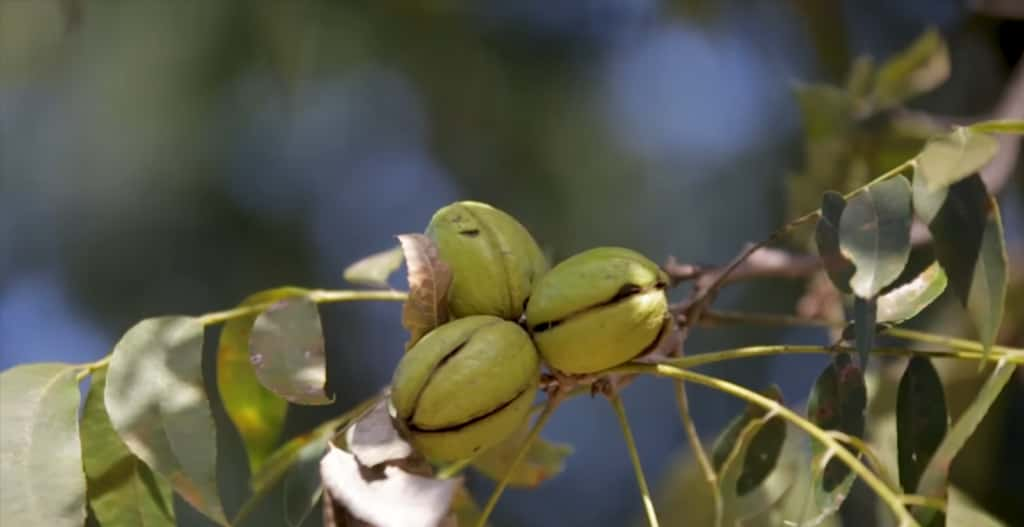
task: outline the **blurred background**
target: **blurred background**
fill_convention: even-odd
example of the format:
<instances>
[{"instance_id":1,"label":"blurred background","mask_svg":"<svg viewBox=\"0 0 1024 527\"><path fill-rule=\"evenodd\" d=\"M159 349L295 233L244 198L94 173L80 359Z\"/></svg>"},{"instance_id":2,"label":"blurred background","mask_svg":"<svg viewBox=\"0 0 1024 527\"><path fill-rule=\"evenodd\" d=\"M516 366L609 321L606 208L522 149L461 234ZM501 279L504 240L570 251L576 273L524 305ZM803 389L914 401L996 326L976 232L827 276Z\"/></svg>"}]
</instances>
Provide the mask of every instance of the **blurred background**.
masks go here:
<instances>
[{"instance_id":1,"label":"blurred background","mask_svg":"<svg viewBox=\"0 0 1024 527\"><path fill-rule=\"evenodd\" d=\"M972 120L987 117L1004 99L1024 47L1023 3L950 0L650 0L366 2L333 0L0 0L0 369L28 361L88 362L108 353L122 332L141 318L170 313L198 314L230 307L249 293L282 284L342 289L341 270L360 257L395 245L394 234L421 231L436 208L457 199L485 200L519 217L555 261L594 245L625 245L660 261L724 263L748 241L764 238L793 211L788 180L805 169L805 128L794 91L799 82L843 84L856 57L867 54L881 61L905 48L929 27L938 28L950 48L951 76L938 89L910 102L913 111ZM614 416L604 402L579 398L563 407L544 435L576 445L565 472L536 491L510 491L499 507L495 525L628 525L640 512L638 495ZM296 435L372 394L387 382L406 340L396 303L324 306L333 407L291 409L285 436ZM1024 382L1018 374L955 472L971 494L1015 525L1024 525L1019 476L1024 467ZM669 383L644 380L624 394L651 481L669 482L687 451ZM709 371L757 388L778 382L790 403L801 404L826 358L799 357L720 366ZM731 329L699 331L688 341L687 353L765 342L826 343L824 330ZM772 280L731 287L719 300L725 307L791 312L806 288L801 281ZM743 405L725 396L690 388L696 423L709 441ZM999 195L1011 247L1020 246L1023 224L1021 166L1013 159ZM245 485L244 457L227 448L222 486ZM962 316L950 302L928 310L931 323L955 333ZM971 394L974 366L962 377L944 370L951 397ZM1004 341L1021 343L1024 311L1010 311ZM663 484L683 525L687 508L702 506ZM203 525L203 520L177 504L183 525ZM472 490L483 499L491 483L471 477Z\"/></svg>"}]
</instances>

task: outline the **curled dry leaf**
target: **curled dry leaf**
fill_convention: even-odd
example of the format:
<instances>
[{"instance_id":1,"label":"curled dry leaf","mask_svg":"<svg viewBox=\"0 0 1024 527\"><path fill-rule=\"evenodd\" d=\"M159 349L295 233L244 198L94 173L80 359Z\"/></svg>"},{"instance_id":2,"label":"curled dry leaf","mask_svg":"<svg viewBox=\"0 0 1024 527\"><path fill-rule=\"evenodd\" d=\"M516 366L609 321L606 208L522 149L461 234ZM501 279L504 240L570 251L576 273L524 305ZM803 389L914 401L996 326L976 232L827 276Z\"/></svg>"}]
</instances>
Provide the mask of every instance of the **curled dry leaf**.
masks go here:
<instances>
[{"instance_id":1,"label":"curled dry leaf","mask_svg":"<svg viewBox=\"0 0 1024 527\"><path fill-rule=\"evenodd\" d=\"M356 457L332 444L321 462L320 468L326 496L325 506L337 522L338 510L365 524L380 527L435 527L442 524L447 515L455 493L460 484L458 479L440 480L410 473L395 465L384 465L373 469L360 464Z\"/></svg>"},{"instance_id":2,"label":"curled dry leaf","mask_svg":"<svg viewBox=\"0 0 1024 527\"><path fill-rule=\"evenodd\" d=\"M406 346L407 350L424 335L448 320L447 294L452 281L452 273L450 268L440 257L436 246L427 236L420 234L405 234L397 236L407 263L409 288L409 295L403 307L402 324L411 334Z\"/></svg>"}]
</instances>

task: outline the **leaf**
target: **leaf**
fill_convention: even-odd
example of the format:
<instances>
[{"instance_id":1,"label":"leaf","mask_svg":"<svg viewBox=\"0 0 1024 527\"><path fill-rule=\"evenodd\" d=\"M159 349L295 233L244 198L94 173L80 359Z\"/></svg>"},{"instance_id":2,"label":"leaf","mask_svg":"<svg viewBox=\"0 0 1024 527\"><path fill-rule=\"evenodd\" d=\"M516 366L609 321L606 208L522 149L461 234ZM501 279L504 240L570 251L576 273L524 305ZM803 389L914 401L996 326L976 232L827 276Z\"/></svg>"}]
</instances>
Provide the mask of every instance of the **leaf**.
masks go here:
<instances>
[{"instance_id":1,"label":"leaf","mask_svg":"<svg viewBox=\"0 0 1024 527\"><path fill-rule=\"evenodd\" d=\"M935 368L926 357L914 357L909 361L899 384L896 412L897 416L897 443L900 483L905 493L912 493L916 490L921 474L932 455L942 441L948 427L948 417L942 383Z\"/></svg>"},{"instance_id":2,"label":"leaf","mask_svg":"<svg viewBox=\"0 0 1024 527\"><path fill-rule=\"evenodd\" d=\"M351 283L373 287L389 288L388 279L402 264L404 257L401 246L370 255L348 266L344 272L344 279Z\"/></svg>"},{"instance_id":3,"label":"leaf","mask_svg":"<svg viewBox=\"0 0 1024 527\"><path fill-rule=\"evenodd\" d=\"M16 366L0 373L0 482L0 516L4 525L15 526L44 525L48 527L81 526L86 518L86 483L82 468L81 448L77 421L80 397L75 366L58 363L38 363Z\"/></svg>"},{"instance_id":4,"label":"leaf","mask_svg":"<svg viewBox=\"0 0 1024 527\"><path fill-rule=\"evenodd\" d=\"M455 525L459 527L472 527L477 525L482 514L482 510L464 486L460 486L456 491L451 508L450 517L454 515Z\"/></svg>"},{"instance_id":5,"label":"leaf","mask_svg":"<svg viewBox=\"0 0 1024 527\"><path fill-rule=\"evenodd\" d=\"M1006 527L1005 523L997 519L978 505L964 492L955 486L951 486L948 493L947 506L947 525L952 526L989 527Z\"/></svg>"},{"instance_id":6,"label":"leaf","mask_svg":"<svg viewBox=\"0 0 1024 527\"><path fill-rule=\"evenodd\" d=\"M976 123L969 126L970 129L975 132L1013 134L1024 134L1024 120L1006 119L1002 120L993 120Z\"/></svg>"},{"instance_id":7,"label":"leaf","mask_svg":"<svg viewBox=\"0 0 1024 527\"><path fill-rule=\"evenodd\" d=\"M574 452L571 445L546 440L538 437L530 446L523 461L515 468L510 477L509 484L515 487L533 488L564 471L566 458ZM529 423L527 422L506 439L475 457L472 464L473 468L497 482L505 475L519 449L529 432Z\"/></svg>"},{"instance_id":8,"label":"leaf","mask_svg":"<svg viewBox=\"0 0 1024 527\"><path fill-rule=\"evenodd\" d=\"M854 298L854 336L856 349L858 353L861 370L866 369L870 355L874 348L876 329L877 305L874 299L869 300L858 297Z\"/></svg>"},{"instance_id":9,"label":"leaf","mask_svg":"<svg viewBox=\"0 0 1024 527\"><path fill-rule=\"evenodd\" d=\"M325 394L326 376L325 344L317 304L308 298L300 297L289 300L283 300L271 306L256 318L249 340L250 361L260 382L274 393L293 403L307 405L324 405L333 403L333 398Z\"/></svg>"},{"instance_id":10,"label":"leaf","mask_svg":"<svg viewBox=\"0 0 1024 527\"><path fill-rule=\"evenodd\" d=\"M850 281L850 286L856 295L863 298L872 298L884 287L894 281L901 273L908 260L911 247L910 240L911 214L911 190L908 181L901 175L868 186L849 200L841 218L839 230L841 252L856 265L856 271Z\"/></svg>"},{"instance_id":11,"label":"leaf","mask_svg":"<svg viewBox=\"0 0 1024 527\"><path fill-rule=\"evenodd\" d=\"M770 415L759 406L749 405L744 413L733 419L712 447L712 462L721 479L719 485L731 506L736 507L737 500L753 493L760 488L776 470L782 454L787 432L786 420L774 415ZM744 516L758 514L775 502L787 488L775 484L770 497L759 497L757 508L749 505L740 507ZM782 393L776 385L761 393L782 404Z\"/></svg>"},{"instance_id":12,"label":"leaf","mask_svg":"<svg viewBox=\"0 0 1024 527\"><path fill-rule=\"evenodd\" d=\"M320 475L320 462L327 450L327 442L312 441L300 448L294 461L285 474L283 484L285 523L290 527L298 527L303 523L313 510L320 499L323 491Z\"/></svg>"},{"instance_id":13,"label":"leaf","mask_svg":"<svg viewBox=\"0 0 1024 527\"><path fill-rule=\"evenodd\" d=\"M403 307L402 324L410 332L410 338L406 345L407 350L424 335L448 320L447 294L452 280L451 268L440 258L437 248L429 238L421 234L398 235L408 268L409 296Z\"/></svg>"},{"instance_id":14,"label":"leaf","mask_svg":"<svg viewBox=\"0 0 1024 527\"><path fill-rule=\"evenodd\" d=\"M996 338L1003 316L1007 285L1007 257L1002 224L997 203L987 192L979 175L975 174L943 190L932 192L920 185L915 186L915 205L926 220L933 239L936 258L947 274L950 286L968 313L978 331L980 339L987 353Z\"/></svg>"},{"instance_id":15,"label":"leaf","mask_svg":"<svg viewBox=\"0 0 1024 527\"><path fill-rule=\"evenodd\" d=\"M938 31L931 29L918 38L910 47L884 63L879 69L874 94L880 106L892 106L903 102L913 96L932 90L948 78L950 71L950 62L946 45Z\"/></svg>"},{"instance_id":16,"label":"leaf","mask_svg":"<svg viewBox=\"0 0 1024 527\"><path fill-rule=\"evenodd\" d=\"M89 507L102 527L135 526L155 527L175 525L172 490L170 484L162 477L153 473L141 460L131 453L116 432L104 404L104 394L106 383L106 369L94 373L81 420L81 434L84 469L87 481Z\"/></svg>"},{"instance_id":17,"label":"leaf","mask_svg":"<svg viewBox=\"0 0 1024 527\"><path fill-rule=\"evenodd\" d=\"M830 279L837 289L845 293L852 293L850 286L850 280L855 272L855 268L852 262L844 256L840 249L839 225L842 214L846 206L846 202L842 195L833 191L828 191L823 194L821 209L821 216L816 226L815 239L819 254L825 269Z\"/></svg>"},{"instance_id":18,"label":"leaf","mask_svg":"<svg viewBox=\"0 0 1024 527\"><path fill-rule=\"evenodd\" d=\"M848 353L842 353L835 356L833 362L818 377L810 395L807 412L808 418L822 429L829 430L837 430L850 436L863 437L865 426L865 410L867 402L866 387L862 371L853 363ZM854 475L840 459L830 459L816 484L827 494L839 491L839 502L844 498L845 492L842 487L848 488ZM813 442L812 448L818 455L824 451L824 447L818 442Z\"/></svg>"},{"instance_id":19,"label":"leaf","mask_svg":"<svg viewBox=\"0 0 1024 527\"><path fill-rule=\"evenodd\" d=\"M321 475L329 501L340 506L356 519L378 527L436 527L446 518L456 490L461 483L458 479L441 480L410 473L395 465L385 465L377 469L360 465L355 456L331 444L320 465Z\"/></svg>"},{"instance_id":20,"label":"leaf","mask_svg":"<svg viewBox=\"0 0 1024 527\"><path fill-rule=\"evenodd\" d=\"M166 316L143 320L127 331L115 347L106 377L105 404L112 423L129 450L156 472L170 481L174 490L199 511L221 524L227 524L219 497L216 478L217 447L215 426L202 375L203 324L196 318L180 316Z\"/></svg>"},{"instance_id":21,"label":"leaf","mask_svg":"<svg viewBox=\"0 0 1024 527\"><path fill-rule=\"evenodd\" d=\"M938 298L944 291L948 282L946 274L940 265L936 261L912 280L880 296L877 301L877 323L901 323L914 317Z\"/></svg>"},{"instance_id":22,"label":"leaf","mask_svg":"<svg viewBox=\"0 0 1024 527\"><path fill-rule=\"evenodd\" d=\"M948 134L930 139L915 159L917 169L915 177L921 177L926 184L928 190L933 191L949 186L979 170L994 157L998 149L998 141L985 133L974 131L966 127L957 127Z\"/></svg>"},{"instance_id":23,"label":"leaf","mask_svg":"<svg viewBox=\"0 0 1024 527\"><path fill-rule=\"evenodd\" d=\"M960 416L935 451L922 473L915 492L921 495L941 498L945 495L950 468L956 455L974 432L1008 382L1013 378L1016 365L1003 361L996 366L975 397ZM914 516L923 525L928 523L935 515L935 510L921 507L914 509Z\"/></svg>"},{"instance_id":24,"label":"leaf","mask_svg":"<svg viewBox=\"0 0 1024 527\"><path fill-rule=\"evenodd\" d=\"M257 314L227 320L221 331L218 345L217 364L217 386L226 411L239 432L245 446L252 474L258 472L266 458L278 444L288 408L287 402L263 386L257 378L250 360L249 345L250 333ZM295 287L283 287L255 293L244 299L239 306L250 306L305 295L309 290Z\"/></svg>"}]
</instances>

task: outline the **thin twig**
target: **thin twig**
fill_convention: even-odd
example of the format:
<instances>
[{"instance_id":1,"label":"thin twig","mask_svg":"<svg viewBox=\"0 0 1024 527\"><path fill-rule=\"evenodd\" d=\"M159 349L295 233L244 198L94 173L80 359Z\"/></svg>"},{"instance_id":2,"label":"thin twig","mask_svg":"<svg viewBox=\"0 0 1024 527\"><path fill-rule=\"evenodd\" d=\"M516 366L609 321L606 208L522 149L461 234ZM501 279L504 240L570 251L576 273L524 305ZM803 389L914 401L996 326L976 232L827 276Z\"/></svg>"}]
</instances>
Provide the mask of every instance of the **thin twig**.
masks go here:
<instances>
[{"instance_id":1,"label":"thin twig","mask_svg":"<svg viewBox=\"0 0 1024 527\"><path fill-rule=\"evenodd\" d=\"M690 369L714 363L732 360L792 354L830 354L855 351L852 346L788 345L765 345L744 347L705 353L666 360L661 363L681 368ZM995 349L986 357L982 352L973 350L948 350L916 349L893 347L877 347L872 350L872 354L905 357L921 356L933 359L985 360L996 363L1002 360L1015 364L1024 364L1024 350L1009 348L1009 352Z\"/></svg>"},{"instance_id":2,"label":"thin twig","mask_svg":"<svg viewBox=\"0 0 1024 527\"><path fill-rule=\"evenodd\" d=\"M829 430L828 433L838 440L851 446L867 459L868 463L888 486L895 491L899 491L900 487L898 483L892 476L870 446L858 437L843 433L836 430Z\"/></svg>"},{"instance_id":3,"label":"thin twig","mask_svg":"<svg viewBox=\"0 0 1024 527\"><path fill-rule=\"evenodd\" d=\"M534 442L553 413L562 400L557 391L555 394L549 397L547 405L537 418L502 478L491 494L477 522L475 527L485 527L488 519L511 479L512 474L525 457L530 445Z\"/></svg>"},{"instance_id":4,"label":"thin twig","mask_svg":"<svg viewBox=\"0 0 1024 527\"><path fill-rule=\"evenodd\" d=\"M651 495L646 481L633 435L621 398L618 393L613 391L608 397L618 419L627 447L637 481L648 522L649 527L658 527L659 524Z\"/></svg>"},{"instance_id":5,"label":"thin twig","mask_svg":"<svg viewBox=\"0 0 1024 527\"><path fill-rule=\"evenodd\" d=\"M723 499L719 488L718 477L712 465L704 447L691 415L684 381L675 381L675 394L683 426L695 458L702 473L710 489L713 501L714 515L714 527L720 527L724 511Z\"/></svg>"},{"instance_id":6,"label":"thin twig","mask_svg":"<svg viewBox=\"0 0 1024 527\"><path fill-rule=\"evenodd\" d=\"M729 394L757 405L780 416L803 430L814 439L829 449L867 484L887 505L903 526L915 526L919 525L906 509L898 494L893 492L883 481L827 432L778 402L739 385L717 378L682 369L667 364L649 365L632 363L611 369L608 373L632 373L649 374L692 382Z\"/></svg>"}]
</instances>

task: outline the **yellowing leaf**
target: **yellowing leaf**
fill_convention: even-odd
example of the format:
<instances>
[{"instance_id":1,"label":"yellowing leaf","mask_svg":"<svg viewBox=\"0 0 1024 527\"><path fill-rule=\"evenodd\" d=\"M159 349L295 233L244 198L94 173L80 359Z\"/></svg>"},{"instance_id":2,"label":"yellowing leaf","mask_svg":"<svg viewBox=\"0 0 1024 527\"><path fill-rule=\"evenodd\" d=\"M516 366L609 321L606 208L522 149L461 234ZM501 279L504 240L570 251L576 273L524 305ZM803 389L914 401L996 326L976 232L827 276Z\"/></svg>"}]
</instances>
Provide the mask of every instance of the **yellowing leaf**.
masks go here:
<instances>
[{"instance_id":1,"label":"yellowing leaf","mask_svg":"<svg viewBox=\"0 0 1024 527\"><path fill-rule=\"evenodd\" d=\"M923 34L908 48L879 67L874 93L880 105L889 106L901 103L913 96L926 92L938 86L948 78L950 71L950 64L947 47L938 31L932 29Z\"/></svg>"},{"instance_id":2,"label":"yellowing leaf","mask_svg":"<svg viewBox=\"0 0 1024 527\"><path fill-rule=\"evenodd\" d=\"M217 355L217 386L226 411L238 430L246 449L252 473L258 472L263 462L278 444L288 408L288 402L260 384L250 360L249 343L250 332L258 314L243 317L234 318L226 322L221 330ZM308 290L295 287L283 287L256 293L245 298L240 305L248 306L272 302L304 295Z\"/></svg>"}]
</instances>

